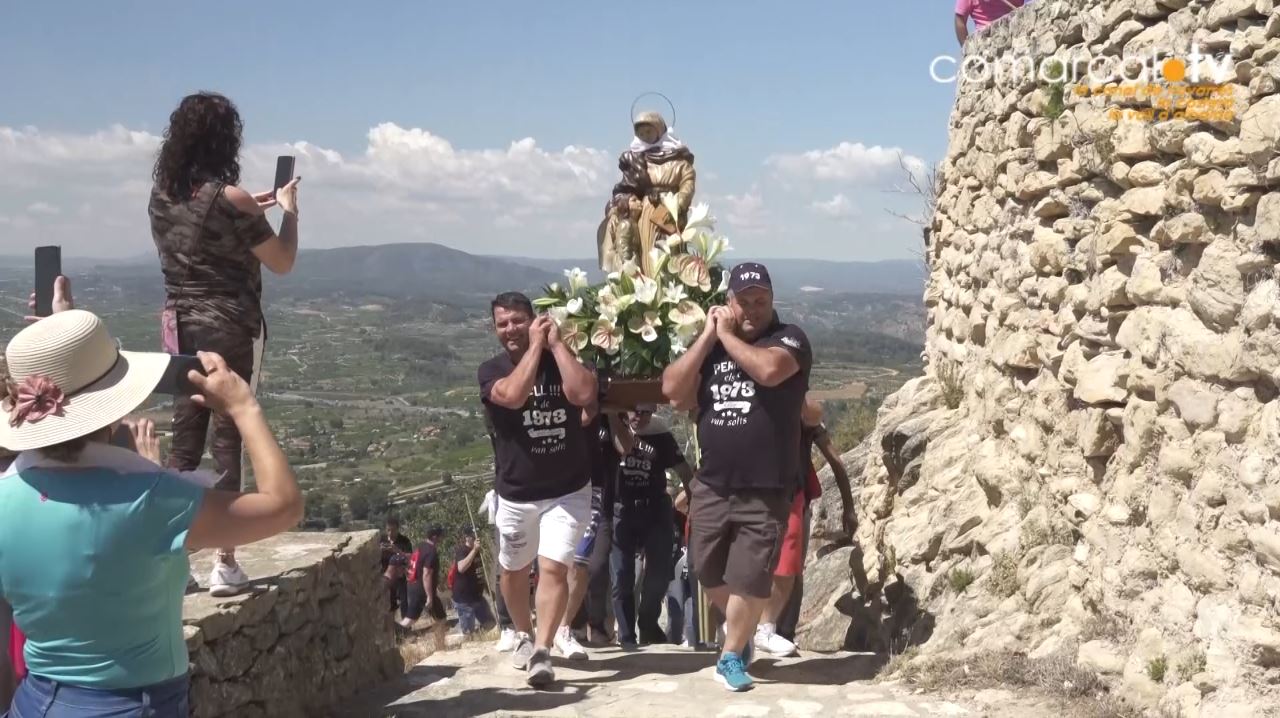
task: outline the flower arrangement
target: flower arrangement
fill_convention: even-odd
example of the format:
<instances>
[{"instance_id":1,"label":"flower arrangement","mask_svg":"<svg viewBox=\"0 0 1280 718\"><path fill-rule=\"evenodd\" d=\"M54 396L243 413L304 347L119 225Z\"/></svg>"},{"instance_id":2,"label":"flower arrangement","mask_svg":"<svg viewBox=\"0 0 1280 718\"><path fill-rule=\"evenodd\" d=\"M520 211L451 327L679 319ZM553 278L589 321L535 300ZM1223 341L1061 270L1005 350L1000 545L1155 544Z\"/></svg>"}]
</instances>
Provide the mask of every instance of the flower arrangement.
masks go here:
<instances>
[{"instance_id":1,"label":"flower arrangement","mask_svg":"<svg viewBox=\"0 0 1280 718\"><path fill-rule=\"evenodd\" d=\"M730 248L727 239L714 233L714 219L705 203L691 207L687 224L682 233L658 241L651 252L652 276L646 275L633 260L599 284L589 285L587 274L577 267L566 271L567 284L554 283L544 288L544 296L534 301L535 306L547 312L557 324L563 341L582 359L594 362L598 369L616 375L639 379L655 378L694 342L704 327L708 308L723 301L729 272L716 260ZM668 193L661 198L673 215L678 217L675 196Z\"/></svg>"}]
</instances>

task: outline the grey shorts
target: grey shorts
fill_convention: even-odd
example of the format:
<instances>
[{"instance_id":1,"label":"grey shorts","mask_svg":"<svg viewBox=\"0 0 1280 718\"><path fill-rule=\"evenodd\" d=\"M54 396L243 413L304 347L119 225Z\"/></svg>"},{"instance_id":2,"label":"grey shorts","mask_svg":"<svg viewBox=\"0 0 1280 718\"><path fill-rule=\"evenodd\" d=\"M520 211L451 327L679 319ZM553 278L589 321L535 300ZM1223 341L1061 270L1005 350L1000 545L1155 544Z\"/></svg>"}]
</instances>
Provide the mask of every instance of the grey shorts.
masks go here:
<instances>
[{"instance_id":1,"label":"grey shorts","mask_svg":"<svg viewBox=\"0 0 1280 718\"><path fill-rule=\"evenodd\" d=\"M691 486L689 557L699 581L704 587L712 589L727 585L733 593L766 600L771 595L773 574L779 560L792 502L792 492L787 490L745 490L719 491L696 479Z\"/></svg>"}]
</instances>

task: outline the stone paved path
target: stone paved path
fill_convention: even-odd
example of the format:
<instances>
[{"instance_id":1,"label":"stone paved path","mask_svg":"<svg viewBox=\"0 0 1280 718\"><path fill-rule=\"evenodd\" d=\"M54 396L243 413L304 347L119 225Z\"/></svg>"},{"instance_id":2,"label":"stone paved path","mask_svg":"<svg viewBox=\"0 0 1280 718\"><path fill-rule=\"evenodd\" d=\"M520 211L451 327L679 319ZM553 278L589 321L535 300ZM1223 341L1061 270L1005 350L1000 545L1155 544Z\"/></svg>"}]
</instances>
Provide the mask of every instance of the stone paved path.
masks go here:
<instances>
[{"instance_id":1,"label":"stone paved path","mask_svg":"<svg viewBox=\"0 0 1280 718\"><path fill-rule=\"evenodd\" d=\"M462 648L435 655L409 672L402 683L366 697L335 715L340 718L468 718L482 716L627 717L774 718L985 716L1011 717L1056 715L1048 705L1004 691L989 691L951 699L913 694L900 686L870 683L869 679L882 660L874 656L845 653L778 660L760 659L751 666L757 688L745 694L728 693L712 678L714 655L670 647L650 647L636 653L624 653L617 649L593 649L590 661L572 663L556 659L557 685L550 691L534 691L525 686L522 673L511 667L508 655L497 655L490 644L470 644Z\"/></svg>"}]
</instances>

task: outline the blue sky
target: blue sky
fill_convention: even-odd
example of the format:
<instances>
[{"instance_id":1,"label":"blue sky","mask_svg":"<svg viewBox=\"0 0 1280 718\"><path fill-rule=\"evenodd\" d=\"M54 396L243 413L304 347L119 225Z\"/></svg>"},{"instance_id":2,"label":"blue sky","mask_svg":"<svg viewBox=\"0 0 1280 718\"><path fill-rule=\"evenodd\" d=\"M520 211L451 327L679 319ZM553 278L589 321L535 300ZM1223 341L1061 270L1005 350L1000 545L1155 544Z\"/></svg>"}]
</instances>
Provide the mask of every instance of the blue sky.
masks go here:
<instances>
[{"instance_id":1,"label":"blue sky","mask_svg":"<svg viewBox=\"0 0 1280 718\"><path fill-rule=\"evenodd\" d=\"M200 89L218 90L237 102L245 121L245 183L251 190L270 181L274 155L292 145L301 158L304 245L333 246L400 241L436 241L472 251L543 256L583 256L593 253L594 227L616 175L615 157L631 138L627 112L636 94L659 89L677 104L676 132L698 156L699 198L708 201L736 248L758 255L874 259L913 256L920 232L884 210L915 211L914 201L884 191L902 181L895 152L929 162L941 159L954 87L929 80L928 63L940 53L956 54L949 1L711 2L642 5L595 1L547 3L267 3L231 11L226 4L135 2L9 5L0 34L0 175L9 175L0 204L0 253L23 251L52 237L82 254L101 256L150 248L145 208L150 162L169 113L183 94Z\"/></svg>"}]
</instances>

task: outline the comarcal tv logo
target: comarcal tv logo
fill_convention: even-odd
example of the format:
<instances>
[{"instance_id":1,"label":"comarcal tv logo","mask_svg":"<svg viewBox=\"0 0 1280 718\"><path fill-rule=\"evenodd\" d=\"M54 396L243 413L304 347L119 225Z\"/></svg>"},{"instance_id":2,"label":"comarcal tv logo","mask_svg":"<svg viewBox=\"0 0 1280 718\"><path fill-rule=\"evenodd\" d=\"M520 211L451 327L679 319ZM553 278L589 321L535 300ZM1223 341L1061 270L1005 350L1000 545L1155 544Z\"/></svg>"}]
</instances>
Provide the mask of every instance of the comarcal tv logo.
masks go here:
<instances>
[{"instance_id":1,"label":"comarcal tv logo","mask_svg":"<svg viewBox=\"0 0 1280 718\"><path fill-rule=\"evenodd\" d=\"M1235 61L1229 53L1212 54L1203 52L1194 42L1186 52L1157 48L1135 55L1091 55L1084 51L1064 53L1038 59L1029 55L1007 53L995 58L972 54L962 60L944 55L935 58L929 68L932 81L944 84L970 84L1018 87L1035 84L1061 96L1069 93L1081 97L1100 97L1109 102L1108 116L1113 119L1159 121L1174 119L1225 121L1232 119L1236 111L1232 81L1235 77Z\"/></svg>"}]
</instances>

